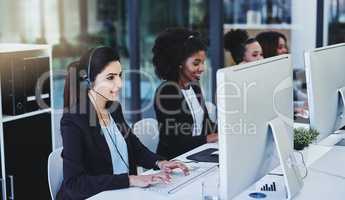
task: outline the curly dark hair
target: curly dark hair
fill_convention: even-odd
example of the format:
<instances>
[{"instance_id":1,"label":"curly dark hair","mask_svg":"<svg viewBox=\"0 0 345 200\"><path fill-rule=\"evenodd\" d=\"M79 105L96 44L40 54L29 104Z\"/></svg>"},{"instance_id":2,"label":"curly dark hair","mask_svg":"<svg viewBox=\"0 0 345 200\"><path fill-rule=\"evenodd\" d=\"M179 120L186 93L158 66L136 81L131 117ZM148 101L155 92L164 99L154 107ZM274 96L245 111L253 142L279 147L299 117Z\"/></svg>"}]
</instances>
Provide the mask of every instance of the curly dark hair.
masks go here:
<instances>
[{"instance_id":1,"label":"curly dark hair","mask_svg":"<svg viewBox=\"0 0 345 200\"><path fill-rule=\"evenodd\" d=\"M272 57L278 55L277 51L279 43L279 38L283 38L287 43L287 39L285 35L281 33L274 31L266 31L259 33L256 37L256 39L260 44L262 48L263 52L263 57L266 58Z\"/></svg>"},{"instance_id":2,"label":"curly dark hair","mask_svg":"<svg viewBox=\"0 0 345 200\"><path fill-rule=\"evenodd\" d=\"M239 29L231 29L231 30L227 32L224 36L224 48L231 53L231 55L233 58L236 64L238 64L242 62L245 54L246 49L246 45L256 42L258 41L254 38L249 38L247 31Z\"/></svg>"},{"instance_id":3,"label":"curly dark hair","mask_svg":"<svg viewBox=\"0 0 345 200\"><path fill-rule=\"evenodd\" d=\"M168 28L159 34L155 41L154 45L152 49L153 57L152 59L156 74L160 79L177 82L180 77L180 70L179 66L185 62L187 58L196 53L203 50L204 52L207 49L206 42L203 40L198 32L189 30L185 28Z\"/></svg>"}]
</instances>

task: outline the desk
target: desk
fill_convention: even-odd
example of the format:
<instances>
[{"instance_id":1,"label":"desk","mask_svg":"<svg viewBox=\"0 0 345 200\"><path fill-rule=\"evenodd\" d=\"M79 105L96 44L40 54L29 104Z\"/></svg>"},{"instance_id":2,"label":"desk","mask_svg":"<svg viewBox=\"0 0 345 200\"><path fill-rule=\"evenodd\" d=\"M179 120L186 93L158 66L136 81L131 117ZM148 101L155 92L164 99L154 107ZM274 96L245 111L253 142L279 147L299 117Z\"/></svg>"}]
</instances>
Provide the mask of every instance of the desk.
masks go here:
<instances>
[{"instance_id":1,"label":"desk","mask_svg":"<svg viewBox=\"0 0 345 200\"><path fill-rule=\"evenodd\" d=\"M293 128L304 128L309 129L310 127L311 126L307 123L300 123L296 122L293 124Z\"/></svg>"},{"instance_id":2,"label":"desk","mask_svg":"<svg viewBox=\"0 0 345 200\"><path fill-rule=\"evenodd\" d=\"M345 148L342 146L334 146L330 151L321 158L314 162L310 167L312 169L320 172L339 177L345 179L345 170L344 165L345 167Z\"/></svg>"},{"instance_id":3,"label":"desk","mask_svg":"<svg viewBox=\"0 0 345 200\"><path fill-rule=\"evenodd\" d=\"M142 200L190 200L197 200L202 199L201 192L201 182L205 179L201 177L193 182L189 185L183 188L177 192L171 195L163 195L156 192L148 191L141 188L136 188L132 187L130 188L117 190L107 191L100 193L90 198L90 200L96 200L100 199L105 200L114 200L114 198L119 199L138 199L138 196ZM185 158L188 156L203 150L210 148L218 148L218 144L205 144L182 155L175 158L182 161L189 161ZM153 173L153 170L150 170L145 173ZM205 176L208 177L210 176Z\"/></svg>"},{"instance_id":4,"label":"desk","mask_svg":"<svg viewBox=\"0 0 345 200\"><path fill-rule=\"evenodd\" d=\"M317 144L327 146L332 146L334 145L342 139L345 138L345 132L344 130L341 130L337 131L335 133L331 134L322 140Z\"/></svg>"},{"instance_id":5,"label":"desk","mask_svg":"<svg viewBox=\"0 0 345 200\"><path fill-rule=\"evenodd\" d=\"M308 176L303 180L304 184L300 192L293 200L310 200L308 199L317 200L323 200L327 199L334 200L340 200L344 199L345 193L345 179L333 176L328 175L320 172L309 169ZM235 200L253 200L253 198L248 197L248 193L257 191L258 187L263 185L263 183L272 183L274 180L276 184L283 185L284 183L283 177L275 176L266 176L242 193L235 198ZM267 192L267 198L264 200L271 200L286 199L286 193L279 193L275 194L271 192Z\"/></svg>"},{"instance_id":6,"label":"desk","mask_svg":"<svg viewBox=\"0 0 345 200\"><path fill-rule=\"evenodd\" d=\"M311 145L308 149L308 155L306 159L306 164L308 168L308 176L303 180L304 184L302 189L298 195L293 199L300 200L304 200L308 199L319 200L329 199L336 200L340 200L344 199L345 193L345 179L340 177L334 176L315 170L310 167L313 163L329 152L336 147L317 145ZM257 191L264 183L271 183L274 181L279 185L285 185L283 177L277 176L272 176L266 175L235 198L237 200L254 200L248 196L249 193ZM271 200L284 199L286 194L284 190L283 193L278 194L268 193L266 200ZM276 173L283 173L279 167L273 171ZM331 165L333 163L328 163Z\"/></svg>"},{"instance_id":7,"label":"desk","mask_svg":"<svg viewBox=\"0 0 345 200\"><path fill-rule=\"evenodd\" d=\"M319 145L311 145L308 149L308 155L306 159L306 164L308 167L308 175L304 180L304 185L301 191L295 199L300 200L311 199L315 200L322 199L343 200L345 195L345 179L331 175L309 168L310 165L330 151L334 147ZM116 196L116 199L136 199L139 197L143 200L182 200L186 199L201 200L201 183L205 178L212 179L218 174L214 173L214 175L209 175L204 178L198 179L189 185L183 188L177 192L171 195L163 195L155 192L149 191L139 188L131 188L118 190L106 191L98 194L90 198L92 200L100 199L105 200L113 200ZM260 183L274 181L284 185L283 177L279 176L267 175L251 186L245 191L237 196L235 199L240 200L247 199L254 200L248 197L248 192L252 191L256 191L257 187ZM206 144L176 158L182 161L188 161L187 156L198 152L208 148L217 148L218 144ZM276 200L284 198L285 192L281 198L271 198ZM281 173L281 170L278 168L273 171ZM145 173L151 173L155 171L150 170Z\"/></svg>"},{"instance_id":8,"label":"desk","mask_svg":"<svg viewBox=\"0 0 345 200\"><path fill-rule=\"evenodd\" d=\"M342 139L345 138L345 130L339 130L334 133L329 135L325 138L318 142L318 145L331 146L333 146ZM310 127L311 126L307 123L294 123L294 128L302 128L309 129Z\"/></svg>"}]
</instances>

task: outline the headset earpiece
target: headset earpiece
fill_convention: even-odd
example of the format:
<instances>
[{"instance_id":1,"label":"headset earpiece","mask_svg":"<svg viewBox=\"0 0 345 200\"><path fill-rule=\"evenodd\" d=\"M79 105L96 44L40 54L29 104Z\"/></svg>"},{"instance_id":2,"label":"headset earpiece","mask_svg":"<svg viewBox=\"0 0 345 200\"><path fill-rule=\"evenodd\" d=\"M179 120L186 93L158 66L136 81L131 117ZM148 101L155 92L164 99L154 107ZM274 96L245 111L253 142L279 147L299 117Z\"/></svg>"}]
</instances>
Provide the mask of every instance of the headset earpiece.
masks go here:
<instances>
[{"instance_id":1,"label":"headset earpiece","mask_svg":"<svg viewBox=\"0 0 345 200\"><path fill-rule=\"evenodd\" d=\"M93 89L92 88L92 86L90 78L90 72L91 64L93 56L96 51L97 50L103 47L102 45L101 47L97 47L95 48L91 51L89 60L87 69L87 73L84 80L87 82L87 88L88 86L89 90L93 90L96 93L106 99L110 101L109 99L100 93Z\"/></svg>"},{"instance_id":2,"label":"headset earpiece","mask_svg":"<svg viewBox=\"0 0 345 200\"><path fill-rule=\"evenodd\" d=\"M79 74L81 81L85 81L87 85L87 88L91 89L91 82L89 78L88 77L86 70L81 70L79 73Z\"/></svg>"},{"instance_id":3,"label":"headset earpiece","mask_svg":"<svg viewBox=\"0 0 345 200\"><path fill-rule=\"evenodd\" d=\"M87 79L85 79L87 86L87 88L91 90L91 82L88 77Z\"/></svg>"}]
</instances>

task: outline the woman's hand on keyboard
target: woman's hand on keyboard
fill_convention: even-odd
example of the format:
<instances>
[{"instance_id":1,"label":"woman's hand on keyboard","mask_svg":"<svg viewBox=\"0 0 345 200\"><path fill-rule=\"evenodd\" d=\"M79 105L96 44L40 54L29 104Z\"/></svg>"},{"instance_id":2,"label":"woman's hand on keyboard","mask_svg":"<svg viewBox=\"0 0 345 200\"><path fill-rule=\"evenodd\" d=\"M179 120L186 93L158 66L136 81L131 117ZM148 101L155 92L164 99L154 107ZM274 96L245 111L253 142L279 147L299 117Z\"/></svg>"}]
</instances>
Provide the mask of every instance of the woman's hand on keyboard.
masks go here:
<instances>
[{"instance_id":1,"label":"woman's hand on keyboard","mask_svg":"<svg viewBox=\"0 0 345 200\"><path fill-rule=\"evenodd\" d=\"M129 177L129 185L132 187L147 187L151 185L156 184L161 182L166 183L170 183L171 179L171 178L168 174L164 173L160 173L149 175L137 175L139 176L131 175Z\"/></svg>"},{"instance_id":2,"label":"woman's hand on keyboard","mask_svg":"<svg viewBox=\"0 0 345 200\"><path fill-rule=\"evenodd\" d=\"M172 173L174 169L181 169L186 176L189 175L189 170L187 166L181 162L177 161L165 161L167 160L158 162L158 167L164 172L168 174L170 174Z\"/></svg>"}]
</instances>

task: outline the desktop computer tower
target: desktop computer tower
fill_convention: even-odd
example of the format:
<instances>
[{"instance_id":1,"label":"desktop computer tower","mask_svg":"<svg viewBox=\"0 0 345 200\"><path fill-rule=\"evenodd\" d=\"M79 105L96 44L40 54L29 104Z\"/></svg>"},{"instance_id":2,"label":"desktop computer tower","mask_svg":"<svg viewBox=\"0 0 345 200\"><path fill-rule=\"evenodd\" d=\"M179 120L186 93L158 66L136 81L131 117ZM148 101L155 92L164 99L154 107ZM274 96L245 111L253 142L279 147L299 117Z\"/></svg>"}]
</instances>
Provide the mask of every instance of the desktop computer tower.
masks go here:
<instances>
[{"instance_id":1,"label":"desktop computer tower","mask_svg":"<svg viewBox=\"0 0 345 200\"><path fill-rule=\"evenodd\" d=\"M49 72L49 63L50 61L48 55L44 55L39 51L31 51L10 53L4 53L0 55L1 93L3 115L17 115L45 108L50 107L50 89ZM42 79L42 86L36 96L36 86L41 77ZM40 105L37 97L41 97L42 101Z\"/></svg>"}]
</instances>

